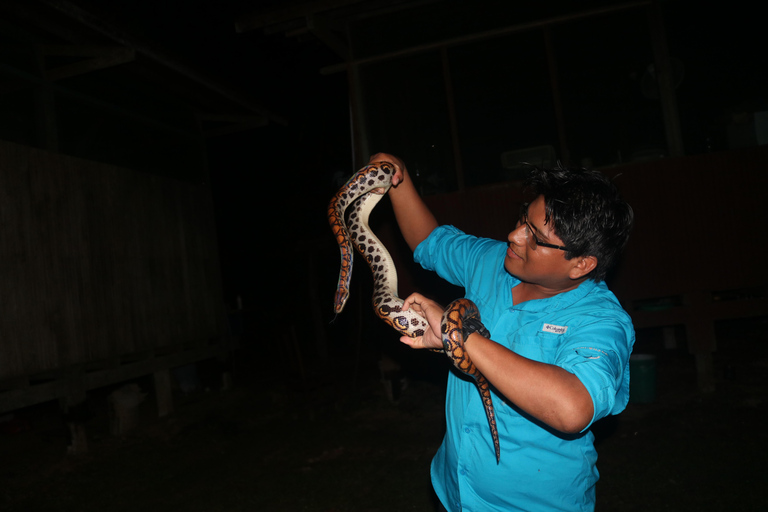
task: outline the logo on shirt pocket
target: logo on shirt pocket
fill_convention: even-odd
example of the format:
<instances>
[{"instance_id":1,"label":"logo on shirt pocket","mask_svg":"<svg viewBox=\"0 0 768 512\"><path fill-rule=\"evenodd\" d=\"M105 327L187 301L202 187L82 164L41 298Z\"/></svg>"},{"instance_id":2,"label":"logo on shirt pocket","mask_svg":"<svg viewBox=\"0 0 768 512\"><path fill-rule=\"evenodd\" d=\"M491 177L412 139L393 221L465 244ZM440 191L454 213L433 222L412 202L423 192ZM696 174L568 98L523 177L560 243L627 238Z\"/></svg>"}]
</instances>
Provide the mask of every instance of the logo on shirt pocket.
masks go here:
<instances>
[{"instance_id":1,"label":"logo on shirt pocket","mask_svg":"<svg viewBox=\"0 0 768 512\"><path fill-rule=\"evenodd\" d=\"M560 326L552 324L545 323L543 326L542 331L551 333L556 334L565 334L568 328L567 326Z\"/></svg>"}]
</instances>

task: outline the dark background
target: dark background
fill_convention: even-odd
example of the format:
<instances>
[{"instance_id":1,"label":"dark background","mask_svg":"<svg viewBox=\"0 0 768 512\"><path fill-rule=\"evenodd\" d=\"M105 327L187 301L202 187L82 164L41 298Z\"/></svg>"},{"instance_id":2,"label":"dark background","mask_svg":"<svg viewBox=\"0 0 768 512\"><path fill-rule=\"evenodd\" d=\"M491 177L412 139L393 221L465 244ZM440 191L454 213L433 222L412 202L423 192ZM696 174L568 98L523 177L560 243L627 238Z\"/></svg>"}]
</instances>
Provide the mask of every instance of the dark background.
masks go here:
<instances>
[{"instance_id":1,"label":"dark background","mask_svg":"<svg viewBox=\"0 0 768 512\"><path fill-rule=\"evenodd\" d=\"M317 244L327 234L324 206L337 187L365 161L361 152L389 151L403 157L411 169L423 176L428 194L456 190L456 154L461 156L467 187L497 183L511 176L499 163L502 152L550 144L566 163L604 168L642 158L668 156L660 105L647 76L654 59L645 5L610 1L513 3L497 1L341 2L311 3L292 1L48 1L3 3L7 63L25 68L10 50L27 30L46 43L116 44L138 41L140 50L132 63L56 82L62 92L56 97L60 152L189 180L210 182L215 201L225 301L232 304L238 294L251 306L264 297L265 278L277 268L302 265L301 253L336 251ZM658 2L675 70L676 93L685 155L719 151L758 142L738 135L755 113L766 110L768 80L761 34L761 17L749 2L710 4L673 0ZM306 26L311 18L328 21L327 34L343 42L359 62L366 133L352 135L350 84L341 56ZM451 45L447 49L460 148L452 147L441 56L437 48L369 62L365 60L438 42L528 24L528 30ZM267 121L261 126L197 140L190 110L252 115L259 110ZM5 139L37 146L29 110L15 93L1 96L6 115L0 124ZM562 20L550 24L568 147L560 147L556 124L541 20ZM237 104L179 71L178 67L225 89L244 101ZM146 118L166 124L158 131L146 130ZM104 121L104 104L113 105L113 121ZM73 92L103 103L85 105ZM140 113L145 119L126 121L127 113ZM262 23L243 28L255 14ZM291 287L277 285L270 293Z\"/></svg>"},{"instance_id":2,"label":"dark background","mask_svg":"<svg viewBox=\"0 0 768 512\"><path fill-rule=\"evenodd\" d=\"M125 439L110 438L105 390L93 390L94 418L89 424L91 454L81 458L65 457L69 433L54 404L43 404L18 416L35 427L21 434L3 432L7 510L431 510L427 466L441 438L445 360L405 351L368 311L365 298L330 324L338 254L324 215L329 197L364 161L350 127L350 81L345 71L333 71L344 59L305 27L308 4L333 22L330 34L351 44L356 60L507 26L563 17L553 28L569 153L557 156L605 169L641 159L668 157L659 100L646 87L648 66L653 60L646 16L635 4L606 1L568 2L447 1L379 2L144 1L1 1L0 137L9 141L211 186L215 210L224 301L232 308L240 295L245 309L243 348L230 363L238 385L231 393L205 392L177 396L177 414L159 421L152 399L141 405L141 430ZM764 503L766 370L765 320L761 318L717 323L716 392L702 396L683 332L676 327L677 345L667 346L670 332L651 328L638 333L638 347L658 355L658 397L652 404L632 403L623 414L599 426L602 480L598 495L604 510L761 510ZM669 0L661 3L670 53L683 67L675 88L686 156L758 145L753 133L755 114L766 110L768 84L762 12L750 2L707 3ZM469 188L503 183L502 152L545 144L559 147L542 32L534 29L448 48L462 160ZM395 152L424 177L429 195L457 190L441 56L437 49L361 65L367 150ZM37 83L30 47L40 44L122 45L141 48L135 61L55 82L58 147L43 142L35 125L34 89L22 84ZM721 247L716 236L688 241L686 227L697 218L670 219L666 237L697 248L714 265L738 265L739 251L764 250L761 231L735 246ZM394 379L407 375L411 386L395 401L377 365L382 351L394 356ZM227 134L202 136L216 125L195 116L199 112L242 116L257 126L235 123ZM267 20L260 28L238 32L235 24L255 12ZM579 12L620 5L627 9L577 20L567 18ZM368 273L360 265L354 291L367 299ZM317 323L326 327L328 360L320 361ZM48 68L71 62L67 57L47 55ZM440 292L437 281L423 281L426 290ZM739 204L725 206L738 223ZM283 22L269 16L289 12Z\"/></svg>"}]
</instances>

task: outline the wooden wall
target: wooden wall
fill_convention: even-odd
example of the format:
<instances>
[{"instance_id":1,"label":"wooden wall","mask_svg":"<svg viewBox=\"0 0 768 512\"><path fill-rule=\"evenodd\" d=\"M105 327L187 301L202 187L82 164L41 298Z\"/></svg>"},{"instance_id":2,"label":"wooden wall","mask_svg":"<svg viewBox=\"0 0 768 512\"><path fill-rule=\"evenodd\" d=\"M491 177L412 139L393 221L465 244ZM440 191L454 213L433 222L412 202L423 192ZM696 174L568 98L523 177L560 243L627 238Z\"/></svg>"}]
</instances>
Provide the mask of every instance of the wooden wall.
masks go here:
<instances>
[{"instance_id":1,"label":"wooden wall","mask_svg":"<svg viewBox=\"0 0 768 512\"><path fill-rule=\"evenodd\" d=\"M222 319L222 299L213 212L209 188L112 166L54 154L0 141L0 381L101 361L117 362L127 354L144 354L148 357L180 350L190 344L205 344L219 335Z\"/></svg>"},{"instance_id":2,"label":"wooden wall","mask_svg":"<svg viewBox=\"0 0 768 512\"><path fill-rule=\"evenodd\" d=\"M754 148L634 164L610 170L627 201L633 206L636 216L636 227L612 285L617 294L628 299L643 299L694 291L724 290L768 285L768 268L765 264L768 247L766 232L768 225L768 145Z\"/></svg>"}]
</instances>

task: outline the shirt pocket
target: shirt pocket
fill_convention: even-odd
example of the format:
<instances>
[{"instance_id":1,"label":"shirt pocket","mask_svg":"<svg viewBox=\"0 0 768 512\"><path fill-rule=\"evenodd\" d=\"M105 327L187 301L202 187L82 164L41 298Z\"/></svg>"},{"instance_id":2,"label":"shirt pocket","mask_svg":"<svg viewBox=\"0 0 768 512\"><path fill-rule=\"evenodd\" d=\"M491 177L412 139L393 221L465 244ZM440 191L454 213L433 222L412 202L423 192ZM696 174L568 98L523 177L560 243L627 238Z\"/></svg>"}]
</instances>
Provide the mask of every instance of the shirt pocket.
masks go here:
<instances>
[{"instance_id":1,"label":"shirt pocket","mask_svg":"<svg viewBox=\"0 0 768 512\"><path fill-rule=\"evenodd\" d=\"M509 348L519 355L537 361L547 363L554 363L560 346L563 340L563 335L539 331L534 334L526 334L524 335L513 333L508 336Z\"/></svg>"}]
</instances>

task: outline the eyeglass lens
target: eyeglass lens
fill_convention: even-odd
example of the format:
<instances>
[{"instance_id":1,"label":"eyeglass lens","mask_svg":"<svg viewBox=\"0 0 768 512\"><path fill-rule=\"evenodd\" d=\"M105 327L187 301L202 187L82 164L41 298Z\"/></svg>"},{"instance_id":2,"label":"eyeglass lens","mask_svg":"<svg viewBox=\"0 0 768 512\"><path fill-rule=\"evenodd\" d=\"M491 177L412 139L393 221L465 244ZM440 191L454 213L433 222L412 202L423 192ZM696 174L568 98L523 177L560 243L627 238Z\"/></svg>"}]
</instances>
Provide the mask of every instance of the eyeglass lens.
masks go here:
<instances>
[{"instance_id":1,"label":"eyeglass lens","mask_svg":"<svg viewBox=\"0 0 768 512\"><path fill-rule=\"evenodd\" d=\"M518 222L518 226L523 225L525 226L525 236L527 243L532 250L534 250L537 248L538 242L535 235L532 230L528 222L528 217L527 215L529 203L525 203L521 205L520 218Z\"/></svg>"}]
</instances>

